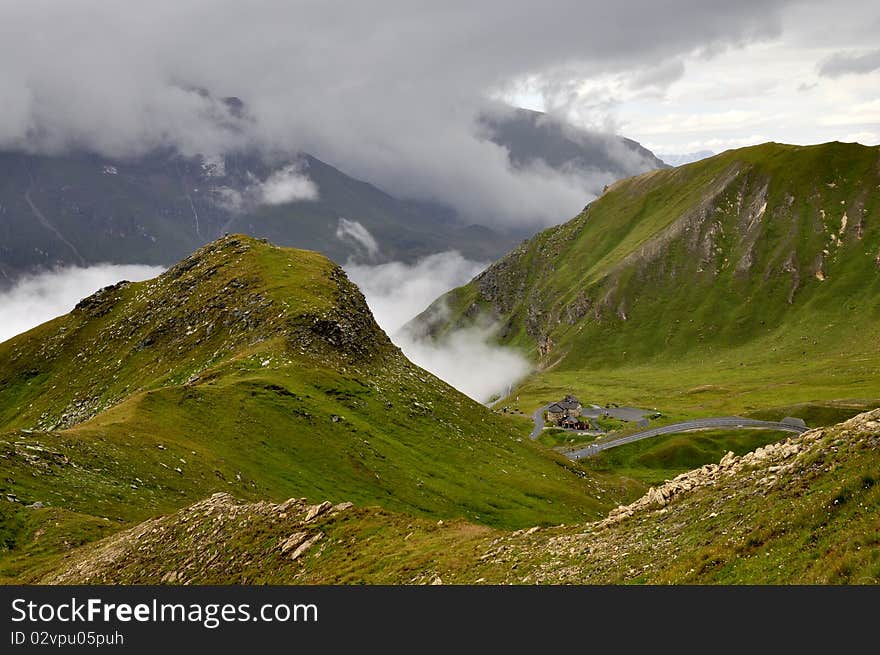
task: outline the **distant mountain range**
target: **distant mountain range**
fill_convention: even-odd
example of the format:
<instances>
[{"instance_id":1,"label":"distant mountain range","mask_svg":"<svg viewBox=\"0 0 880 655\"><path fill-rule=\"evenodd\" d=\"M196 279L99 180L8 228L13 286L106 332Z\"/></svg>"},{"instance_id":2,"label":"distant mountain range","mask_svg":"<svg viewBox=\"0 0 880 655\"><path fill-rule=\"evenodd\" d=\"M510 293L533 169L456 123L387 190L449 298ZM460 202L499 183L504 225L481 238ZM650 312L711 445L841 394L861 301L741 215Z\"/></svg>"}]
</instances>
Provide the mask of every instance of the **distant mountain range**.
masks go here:
<instances>
[{"instance_id":1,"label":"distant mountain range","mask_svg":"<svg viewBox=\"0 0 880 655\"><path fill-rule=\"evenodd\" d=\"M196 248L230 231L268 238L280 244L316 250L342 263L354 254L373 261L412 260L437 251L456 249L469 258L480 260L497 258L531 231L493 228L462 219L447 203L405 200L349 175L311 155L303 155L295 161L269 162L255 153L235 153L220 157L185 157L171 150L131 160L111 159L88 153L45 156L13 152L0 152L0 285L9 284L23 273L65 265L85 265L98 262L170 265ZM600 170L609 181L663 166L662 162L632 140L616 136L592 134L562 124L536 112L523 110L483 120L487 138L509 149L513 165L525 165L542 159L551 168L588 175ZM302 195L286 201L284 193L261 197L261 189L287 172L301 183L306 177L317 189L316 198Z\"/></svg>"}]
</instances>

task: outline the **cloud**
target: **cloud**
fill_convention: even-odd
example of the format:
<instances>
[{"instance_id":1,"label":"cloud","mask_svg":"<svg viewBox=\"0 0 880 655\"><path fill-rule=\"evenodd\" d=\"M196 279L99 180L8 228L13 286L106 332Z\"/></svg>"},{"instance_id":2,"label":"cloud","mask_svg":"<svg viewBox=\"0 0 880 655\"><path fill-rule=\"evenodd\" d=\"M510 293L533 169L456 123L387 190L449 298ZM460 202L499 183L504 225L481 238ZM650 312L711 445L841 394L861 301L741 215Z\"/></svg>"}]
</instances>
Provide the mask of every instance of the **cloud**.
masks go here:
<instances>
[{"instance_id":1,"label":"cloud","mask_svg":"<svg viewBox=\"0 0 880 655\"><path fill-rule=\"evenodd\" d=\"M465 284L486 267L485 263L470 261L454 250L431 255L411 264L393 262L376 265L366 265L349 262L344 267L351 280L360 287L378 323L392 337L404 324L427 308L434 300L451 289Z\"/></svg>"},{"instance_id":2,"label":"cloud","mask_svg":"<svg viewBox=\"0 0 880 655\"><path fill-rule=\"evenodd\" d=\"M648 87L652 87L665 88L682 77L685 71L684 63L680 60L670 60L649 68L636 74L630 79L629 83L632 88L637 89Z\"/></svg>"},{"instance_id":3,"label":"cloud","mask_svg":"<svg viewBox=\"0 0 880 655\"><path fill-rule=\"evenodd\" d=\"M319 190L316 184L303 171L305 163L295 162L273 172L267 179L261 181L250 173L251 181L243 190L222 186L211 189L213 199L218 205L232 212L242 212L251 210L261 205L281 205L296 202L318 200ZM222 175L213 158L207 160L205 166L217 175Z\"/></svg>"},{"instance_id":4,"label":"cloud","mask_svg":"<svg viewBox=\"0 0 880 655\"><path fill-rule=\"evenodd\" d=\"M318 200L318 190L316 184L300 171L300 167L296 164L291 164L271 174L259 187L260 198L261 204L270 205L280 205L303 200Z\"/></svg>"},{"instance_id":5,"label":"cloud","mask_svg":"<svg viewBox=\"0 0 880 655\"><path fill-rule=\"evenodd\" d=\"M713 156L715 153L710 150L699 150L699 151L684 153L671 153L657 154L663 161L671 166L679 166L694 162Z\"/></svg>"},{"instance_id":6,"label":"cloud","mask_svg":"<svg viewBox=\"0 0 880 655\"><path fill-rule=\"evenodd\" d=\"M442 294L471 280L486 265L465 259L459 253L450 251L429 256L411 265L397 262L371 266L348 263L345 268L349 276L361 289L378 323L411 361L424 368L475 400L486 402L494 396L503 394L530 371L530 363L517 352L491 344L494 331L491 326L477 327L456 331L438 342L421 338L401 328Z\"/></svg>"},{"instance_id":7,"label":"cloud","mask_svg":"<svg viewBox=\"0 0 880 655\"><path fill-rule=\"evenodd\" d=\"M368 259L375 259L379 253L379 246L372 234L359 222L340 217L338 221L336 236L339 240L352 242L367 254Z\"/></svg>"},{"instance_id":8,"label":"cloud","mask_svg":"<svg viewBox=\"0 0 880 655\"><path fill-rule=\"evenodd\" d=\"M663 116L658 116L652 123L644 125L640 130L641 134L664 135L678 133L703 132L716 132L735 126L739 127L752 125L756 123L765 122L767 118L759 112L742 109L729 109L721 112L693 114L670 114Z\"/></svg>"},{"instance_id":9,"label":"cloud","mask_svg":"<svg viewBox=\"0 0 880 655\"><path fill-rule=\"evenodd\" d=\"M368 3L201 0L131 3L121 12L116 4L89 0L0 0L0 95L5 101L0 123L0 147L50 152L82 147L113 156L126 156L173 145L185 154L221 153L250 148L285 156L305 151L400 197L451 199L461 213L477 222L548 223L568 218L584 205L590 194L578 176L511 166L505 150L479 136L476 119L493 105L492 94L524 76L537 76L549 85L570 74L581 80L607 72L637 72L702 48L735 46L779 33L781 0L749 0L722 4L691 0L608 2L597 0L559 0L550 6L533 0L488 0L479 3L390 0ZM244 109L223 99L233 95L244 101ZM612 125L600 116L594 127ZM659 76L672 79L674 68Z\"/></svg>"},{"instance_id":10,"label":"cloud","mask_svg":"<svg viewBox=\"0 0 880 655\"><path fill-rule=\"evenodd\" d=\"M453 386L466 395L480 402L487 402L496 397L506 395L513 386L529 373L531 367L527 360L514 350L499 347L490 343L495 331L476 328L469 328L455 331L438 342L399 337L395 341L409 359Z\"/></svg>"},{"instance_id":11,"label":"cloud","mask_svg":"<svg viewBox=\"0 0 880 655\"><path fill-rule=\"evenodd\" d=\"M834 111L829 113L821 118L819 122L824 125L847 126L874 126L880 124L880 99L876 99L871 101L843 106Z\"/></svg>"},{"instance_id":12,"label":"cloud","mask_svg":"<svg viewBox=\"0 0 880 655\"><path fill-rule=\"evenodd\" d=\"M122 280L138 281L154 277L163 272L163 268L154 266L101 264L85 268L75 267L59 269L49 272L23 277L10 289L0 293L0 342L5 341L36 326L72 310L78 301L90 295L99 289Z\"/></svg>"},{"instance_id":13,"label":"cloud","mask_svg":"<svg viewBox=\"0 0 880 655\"><path fill-rule=\"evenodd\" d=\"M866 145L876 145L880 144L880 132L866 131L852 133L846 135L843 140L846 142L857 142Z\"/></svg>"},{"instance_id":14,"label":"cloud","mask_svg":"<svg viewBox=\"0 0 880 655\"><path fill-rule=\"evenodd\" d=\"M822 61L817 68L820 76L835 78L850 74L868 74L880 69L880 49L860 53L852 52L837 52Z\"/></svg>"}]
</instances>

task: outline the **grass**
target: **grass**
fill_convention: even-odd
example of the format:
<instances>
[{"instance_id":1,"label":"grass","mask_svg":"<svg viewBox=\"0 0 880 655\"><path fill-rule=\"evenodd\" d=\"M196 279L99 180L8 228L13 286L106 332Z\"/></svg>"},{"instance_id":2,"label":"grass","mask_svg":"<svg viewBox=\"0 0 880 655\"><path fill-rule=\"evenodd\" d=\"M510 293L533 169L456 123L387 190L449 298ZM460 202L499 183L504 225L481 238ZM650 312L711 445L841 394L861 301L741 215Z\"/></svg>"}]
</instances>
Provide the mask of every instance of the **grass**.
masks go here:
<instances>
[{"instance_id":1,"label":"grass","mask_svg":"<svg viewBox=\"0 0 880 655\"><path fill-rule=\"evenodd\" d=\"M0 492L18 498L0 532L0 543L8 544L0 562L13 578L25 561L43 562L48 542L36 537L40 516L81 537L53 541L56 556L101 532L91 528L127 525L174 510L221 490L248 499L304 497L312 501L350 501L432 519L457 519L508 529L592 519L640 491L640 486L609 474L586 475L569 461L534 444L519 434L522 418L493 413L407 361L375 324L359 292L331 262L316 253L284 249L243 237L231 237L212 244L157 279L105 291L69 314L0 345ZM51 511L20 509L36 501L48 505Z\"/></svg>"},{"instance_id":2,"label":"grass","mask_svg":"<svg viewBox=\"0 0 880 655\"><path fill-rule=\"evenodd\" d=\"M204 502L150 525L150 530L122 533L108 543L84 546L51 567L32 572L32 580L56 581L53 572L78 571L67 583L159 583L168 572L181 573L191 583L245 582L255 584L324 583L426 583L439 578L445 583L587 583L672 584L693 583L764 584L805 583L876 584L880 579L880 464L877 457L879 412L848 428L839 426L809 437L796 437L787 445L798 449L797 454L774 454L768 460L752 459L678 493L662 505L651 503L609 524L580 524L507 532L462 521L435 521L378 508L357 507L325 514L307 525L300 520L305 507L284 511L264 503L234 508L231 499L207 509ZM294 561L278 548L289 535L301 530L324 535L306 555ZM736 434L711 434L713 446L749 447ZM660 464L677 464L664 455L641 453Z\"/></svg>"},{"instance_id":3,"label":"grass","mask_svg":"<svg viewBox=\"0 0 880 655\"><path fill-rule=\"evenodd\" d=\"M682 473L709 463L716 463L729 451L742 455L764 445L787 438L791 434L766 430L704 430L693 432L659 436L616 447L602 452L597 455L579 460L579 464L587 470L597 472L610 471L633 478L646 485L657 485Z\"/></svg>"},{"instance_id":4,"label":"grass","mask_svg":"<svg viewBox=\"0 0 880 655\"><path fill-rule=\"evenodd\" d=\"M445 315L430 307L414 324L433 335L481 320L499 323L499 343L517 349L535 362L535 370L514 392L527 412L568 392L597 405L607 401L661 410L664 424L693 417L732 414L774 414L794 405L814 413L817 424L835 420L833 407L869 408L880 396L880 245L880 148L835 143L806 147L771 144L731 151L684 167L650 173L616 183L579 216L526 242L473 281L437 302L449 308ZM550 344L549 352L539 353L538 344Z\"/></svg>"},{"instance_id":5,"label":"grass","mask_svg":"<svg viewBox=\"0 0 880 655\"><path fill-rule=\"evenodd\" d=\"M549 448L553 448L559 446L569 446L582 443L586 440L592 440L594 437L587 437L574 431L557 428L550 428L542 431L536 440L540 444Z\"/></svg>"}]
</instances>

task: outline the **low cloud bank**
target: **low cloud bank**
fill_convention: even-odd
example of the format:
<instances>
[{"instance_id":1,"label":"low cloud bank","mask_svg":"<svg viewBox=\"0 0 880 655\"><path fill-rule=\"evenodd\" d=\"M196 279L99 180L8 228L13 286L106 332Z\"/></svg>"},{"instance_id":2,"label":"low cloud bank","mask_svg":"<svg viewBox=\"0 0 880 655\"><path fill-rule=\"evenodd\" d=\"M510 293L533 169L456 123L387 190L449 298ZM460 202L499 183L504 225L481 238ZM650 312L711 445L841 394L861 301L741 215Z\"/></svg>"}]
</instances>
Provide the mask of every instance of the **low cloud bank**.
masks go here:
<instances>
[{"instance_id":1,"label":"low cloud bank","mask_svg":"<svg viewBox=\"0 0 880 655\"><path fill-rule=\"evenodd\" d=\"M500 347L492 343L493 330L490 326L457 330L438 342L418 337L401 328L410 320L423 311L438 297L450 290L469 281L484 268L485 264L464 259L458 252L450 251L427 256L413 264L395 262L378 265L367 265L350 262L345 266L348 275L361 289L378 323L410 360L479 402L486 402L494 396L503 394L529 372L530 366L527 360L514 350Z\"/></svg>"},{"instance_id":2,"label":"low cloud bank","mask_svg":"<svg viewBox=\"0 0 880 655\"><path fill-rule=\"evenodd\" d=\"M318 189L313 181L301 172L299 164L291 164L273 173L260 187L261 198L262 204L273 205L279 205L297 201L318 199Z\"/></svg>"},{"instance_id":3,"label":"low cloud bank","mask_svg":"<svg viewBox=\"0 0 880 655\"><path fill-rule=\"evenodd\" d=\"M492 344L490 340L495 332L491 329L469 328L456 331L438 342L415 338L399 333L392 338L409 359L475 400L485 403L497 396L506 395L511 387L525 376L530 371L530 365L518 352Z\"/></svg>"},{"instance_id":4,"label":"low cloud bank","mask_svg":"<svg viewBox=\"0 0 880 655\"><path fill-rule=\"evenodd\" d=\"M434 300L448 291L469 281L484 268L485 264L468 260L455 250L430 255L412 264L393 262L376 265L369 265L350 262L344 267L351 280L359 286L380 326L392 337L411 319L426 309Z\"/></svg>"},{"instance_id":5,"label":"low cloud bank","mask_svg":"<svg viewBox=\"0 0 880 655\"><path fill-rule=\"evenodd\" d=\"M0 292L0 342L5 341L36 326L72 310L77 302L103 287L123 280L138 281L158 276L165 269L156 266L101 264L84 268L78 267L67 267L44 273L23 277L8 291Z\"/></svg>"},{"instance_id":6,"label":"low cloud bank","mask_svg":"<svg viewBox=\"0 0 880 655\"><path fill-rule=\"evenodd\" d=\"M549 170L512 166L507 150L478 136L475 124L496 98L517 97L525 82L554 114L583 116L582 126L603 130L614 118L622 91L614 87L600 94L582 92L583 83L602 75L619 75L654 93L682 73L681 59L697 51L708 55L780 34L783 0L741 0L735 4L689 0L606 2L598 0L539 3L534 0L485 0L481 2L243 2L239 0L156 0L124 4L91 0L0 0L0 99L0 148L45 153L86 150L123 158L173 146L186 155L254 150L288 156L305 151L399 197L449 200L468 221L523 226L554 223L572 217L590 198L590 186L607 183Z\"/></svg>"}]
</instances>

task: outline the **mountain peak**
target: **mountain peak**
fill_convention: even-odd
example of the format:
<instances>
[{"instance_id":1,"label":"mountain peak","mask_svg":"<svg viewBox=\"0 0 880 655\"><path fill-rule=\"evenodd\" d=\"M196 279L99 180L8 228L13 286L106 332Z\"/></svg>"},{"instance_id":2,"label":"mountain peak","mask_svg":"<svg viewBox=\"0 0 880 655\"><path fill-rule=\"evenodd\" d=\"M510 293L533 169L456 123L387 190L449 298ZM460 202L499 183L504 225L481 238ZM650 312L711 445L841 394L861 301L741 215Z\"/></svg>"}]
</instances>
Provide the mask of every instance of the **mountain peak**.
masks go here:
<instances>
[{"instance_id":1,"label":"mountain peak","mask_svg":"<svg viewBox=\"0 0 880 655\"><path fill-rule=\"evenodd\" d=\"M827 362L823 371L837 369L843 343L854 361L877 361L871 340L876 337L880 295L880 234L877 217L880 195L880 148L838 142L809 146L768 143L727 152L677 168L653 171L615 183L573 220L540 233L508 254L466 285L449 293L410 325L421 333L440 335L456 327L487 319L500 325L499 340L531 354L539 365L533 383L547 385L548 368L577 371L589 366L590 375L575 379L586 386L599 370L613 377L621 367L662 364L665 377L671 367L689 363L688 377L709 380L718 379L718 365L737 364L732 375L742 376L748 365L765 373L752 383L765 385L772 374L786 381L807 363ZM853 393L842 377L834 377L815 393ZM867 399L879 390L870 384L859 393ZM671 390L680 380L673 376L662 378ZM854 363L852 380L864 379ZM755 405L728 407L741 412ZM722 394L719 404L735 400ZM640 401L657 405L655 397Z\"/></svg>"},{"instance_id":2,"label":"mountain peak","mask_svg":"<svg viewBox=\"0 0 880 655\"><path fill-rule=\"evenodd\" d=\"M262 239L230 234L203 247L156 278L138 283L122 282L105 288L81 301L69 315L55 319L0 346L0 355L9 354L0 382L13 380L25 370L38 369L66 382L39 399L30 408L21 408L20 421L46 428L66 427L78 423L139 389L196 378L205 371L247 352L255 355L353 362L378 358L398 352L374 320L361 293L338 266L318 253L274 246Z\"/></svg>"}]
</instances>

